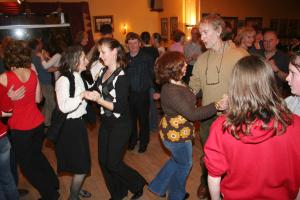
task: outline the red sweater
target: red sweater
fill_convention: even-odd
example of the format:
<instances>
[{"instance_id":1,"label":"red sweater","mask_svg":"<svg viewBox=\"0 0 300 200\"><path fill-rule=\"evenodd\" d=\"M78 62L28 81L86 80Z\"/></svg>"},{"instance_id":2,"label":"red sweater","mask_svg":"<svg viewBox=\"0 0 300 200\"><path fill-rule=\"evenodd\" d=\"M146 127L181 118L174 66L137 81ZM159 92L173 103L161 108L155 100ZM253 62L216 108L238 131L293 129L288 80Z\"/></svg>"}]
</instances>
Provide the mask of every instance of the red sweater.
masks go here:
<instances>
[{"instance_id":1,"label":"red sweater","mask_svg":"<svg viewBox=\"0 0 300 200\"><path fill-rule=\"evenodd\" d=\"M21 82L17 76L13 71L6 72L7 76L7 88L9 88L13 85L15 90L23 86L25 87L25 96L21 99L17 101L13 101L13 113L8 122L10 129L21 130L29 130L35 128L40 125L44 121L44 117L41 113L38 108L35 99L36 95L37 79L37 75L32 69L29 79L25 82Z\"/></svg>"},{"instance_id":2,"label":"red sweater","mask_svg":"<svg viewBox=\"0 0 300 200\"><path fill-rule=\"evenodd\" d=\"M0 116L2 116L2 111L5 112L11 112L12 108L12 104L10 100L6 94L7 94L7 90L0 84ZM0 119L0 138L4 137L6 135L7 131L7 126L2 123Z\"/></svg>"},{"instance_id":3,"label":"red sweater","mask_svg":"<svg viewBox=\"0 0 300 200\"><path fill-rule=\"evenodd\" d=\"M250 200L266 199L279 200L288 200L295 199L298 193L300 185L300 117L293 114L293 124L289 126L284 134L279 136L272 136L271 130L264 130L260 129L262 122L258 120L251 129L252 135L241 137L239 141L227 132L222 133L222 125L225 120L224 116L219 117L212 125L209 137L204 147L205 155L204 160L208 170L209 175L213 177L223 177L221 181L221 192L224 196L224 200L228 199L233 200L237 199Z\"/></svg>"}]
</instances>

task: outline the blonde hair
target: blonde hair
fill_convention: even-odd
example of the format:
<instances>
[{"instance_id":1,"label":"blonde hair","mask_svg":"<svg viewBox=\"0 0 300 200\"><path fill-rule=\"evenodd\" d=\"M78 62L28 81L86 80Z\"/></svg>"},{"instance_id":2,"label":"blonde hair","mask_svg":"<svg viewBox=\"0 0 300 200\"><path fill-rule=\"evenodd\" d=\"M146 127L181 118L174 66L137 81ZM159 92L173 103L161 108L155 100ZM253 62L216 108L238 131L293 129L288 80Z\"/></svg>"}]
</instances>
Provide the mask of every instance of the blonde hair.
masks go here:
<instances>
[{"instance_id":1,"label":"blonde hair","mask_svg":"<svg viewBox=\"0 0 300 200\"><path fill-rule=\"evenodd\" d=\"M245 38L246 34L251 33L256 33L255 29L253 27L249 26L243 26L245 27L241 27L240 30L239 28L237 34L234 40L235 44L238 46L240 45L243 38L244 36Z\"/></svg>"},{"instance_id":2,"label":"blonde hair","mask_svg":"<svg viewBox=\"0 0 300 200\"><path fill-rule=\"evenodd\" d=\"M239 139L239 134L247 135L252 134L250 130L253 123L257 120L264 122L261 128L272 130L274 135L279 135L284 133L287 126L291 124L291 114L284 101L279 95L274 74L271 67L260 57L251 55L243 58L238 61L233 70L229 84L229 110L226 115L227 118L222 129L225 131L229 131L235 138ZM271 120L274 122L270 124L271 128L267 126Z\"/></svg>"}]
</instances>

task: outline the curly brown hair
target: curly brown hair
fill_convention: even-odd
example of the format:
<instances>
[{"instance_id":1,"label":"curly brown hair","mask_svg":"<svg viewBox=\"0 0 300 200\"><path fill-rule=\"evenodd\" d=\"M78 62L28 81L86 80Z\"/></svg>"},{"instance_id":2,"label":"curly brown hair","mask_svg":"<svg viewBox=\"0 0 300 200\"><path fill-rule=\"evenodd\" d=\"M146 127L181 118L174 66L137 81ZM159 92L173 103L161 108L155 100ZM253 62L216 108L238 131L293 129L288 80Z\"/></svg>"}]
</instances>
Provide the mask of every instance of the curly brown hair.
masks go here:
<instances>
[{"instance_id":1,"label":"curly brown hair","mask_svg":"<svg viewBox=\"0 0 300 200\"><path fill-rule=\"evenodd\" d=\"M11 69L12 67L21 68L30 68L31 66L31 49L26 45L24 45L24 42L20 41L13 41L5 48L4 55L4 64L6 68Z\"/></svg>"},{"instance_id":2,"label":"curly brown hair","mask_svg":"<svg viewBox=\"0 0 300 200\"><path fill-rule=\"evenodd\" d=\"M223 127L224 131L228 130L235 138L239 139L239 134L246 135L251 134L251 128L254 121L259 120L263 122L262 128L268 128L273 131L273 135L279 135L284 133L287 127L292 123L291 114L284 101L279 95L273 70L266 62L265 60L257 56L247 56L239 60L235 66L232 72L231 78L229 82L229 109L226 115L226 121ZM274 121L269 128L268 124L273 120Z\"/></svg>"},{"instance_id":3,"label":"curly brown hair","mask_svg":"<svg viewBox=\"0 0 300 200\"><path fill-rule=\"evenodd\" d=\"M179 52L166 52L158 59L155 66L156 80L159 84L164 84L170 82L171 79L178 81L180 80L182 75L183 75L182 69L186 64L185 58L183 54Z\"/></svg>"}]
</instances>

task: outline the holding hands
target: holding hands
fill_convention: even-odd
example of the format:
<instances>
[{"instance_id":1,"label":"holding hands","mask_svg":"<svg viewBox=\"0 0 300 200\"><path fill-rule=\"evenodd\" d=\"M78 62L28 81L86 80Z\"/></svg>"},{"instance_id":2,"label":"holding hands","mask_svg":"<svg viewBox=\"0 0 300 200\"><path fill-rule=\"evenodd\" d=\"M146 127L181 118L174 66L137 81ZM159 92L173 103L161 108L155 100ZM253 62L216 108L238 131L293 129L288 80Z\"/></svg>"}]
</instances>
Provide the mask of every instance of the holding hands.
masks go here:
<instances>
[{"instance_id":1,"label":"holding hands","mask_svg":"<svg viewBox=\"0 0 300 200\"><path fill-rule=\"evenodd\" d=\"M222 99L215 103L215 106L218 111L223 111L227 109L228 109L228 95L226 94L224 94L222 98Z\"/></svg>"},{"instance_id":2,"label":"holding hands","mask_svg":"<svg viewBox=\"0 0 300 200\"><path fill-rule=\"evenodd\" d=\"M101 104L101 102L103 99L99 92L95 91L85 91L81 93L81 97L91 101L93 101L99 104Z\"/></svg>"}]
</instances>

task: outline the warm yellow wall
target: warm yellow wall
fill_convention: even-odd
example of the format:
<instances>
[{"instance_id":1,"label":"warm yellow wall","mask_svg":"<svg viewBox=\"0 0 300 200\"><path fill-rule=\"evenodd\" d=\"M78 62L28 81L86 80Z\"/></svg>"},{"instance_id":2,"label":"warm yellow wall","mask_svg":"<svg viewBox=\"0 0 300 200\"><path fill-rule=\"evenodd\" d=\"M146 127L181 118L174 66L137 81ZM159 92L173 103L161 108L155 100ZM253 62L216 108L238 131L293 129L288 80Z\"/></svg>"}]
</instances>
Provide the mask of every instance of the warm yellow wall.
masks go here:
<instances>
[{"instance_id":1,"label":"warm yellow wall","mask_svg":"<svg viewBox=\"0 0 300 200\"><path fill-rule=\"evenodd\" d=\"M133 31L139 34L144 31L148 31L151 33L156 32L160 32L160 27L159 16L158 12L153 12L149 11L148 2L147 0L108 0L110 1L104 0L89 0L90 10L91 16L106 15L114 15L114 26L115 30L114 34L115 38L119 39L123 44L125 37L121 32L121 27L125 22L128 26L128 31ZM99 38L99 34L94 32L94 37L95 39Z\"/></svg>"},{"instance_id":2,"label":"warm yellow wall","mask_svg":"<svg viewBox=\"0 0 300 200\"><path fill-rule=\"evenodd\" d=\"M184 14L184 1L182 0L163 0L163 12L160 13L160 18L165 17L163 18L167 17L170 20L170 17L178 17L178 28L182 30L184 29L184 22L185 18ZM168 22L170 23L170 21Z\"/></svg>"},{"instance_id":3,"label":"warm yellow wall","mask_svg":"<svg viewBox=\"0 0 300 200\"><path fill-rule=\"evenodd\" d=\"M223 16L233 17L239 17L242 21L246 17L263 17L263 27L269 27L269 23L270 19L275 18L282 18L291 19L296 18L300 19L300 0L201 0L201 13L217 13Z\"/></svg>"}]
</instances>

